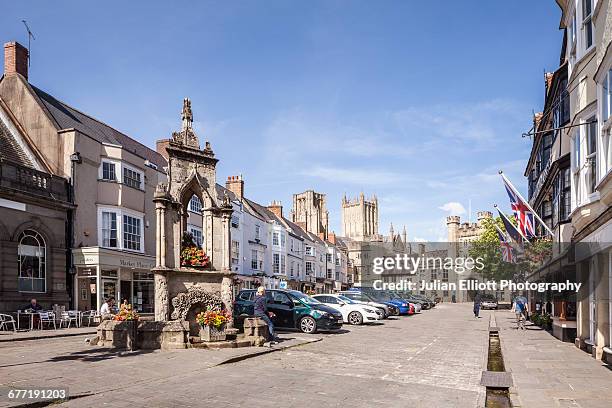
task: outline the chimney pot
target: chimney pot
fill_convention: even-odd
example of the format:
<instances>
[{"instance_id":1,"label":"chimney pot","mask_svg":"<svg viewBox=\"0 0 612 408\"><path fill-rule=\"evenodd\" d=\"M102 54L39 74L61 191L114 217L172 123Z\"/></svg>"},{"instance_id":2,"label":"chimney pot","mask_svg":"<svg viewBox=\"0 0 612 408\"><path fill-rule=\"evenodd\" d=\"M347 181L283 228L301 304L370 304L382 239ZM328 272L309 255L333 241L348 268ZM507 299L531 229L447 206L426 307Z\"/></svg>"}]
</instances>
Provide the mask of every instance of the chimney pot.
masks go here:
<instances>
[{"instance_id":1,"label":"chimney pot","mask_svg":"<svg viewBox=\"0 0 612 408\"><path fill-rule=\"evenodd\" d=\"M28 50L23 46L17 42L9 42L4 44L4 73L8 75L17 73L23 76L27 81L28 77Z\"/></svg>"},{"instance_id":2,"label":"chimney pot","mask_svg":"<svg viewBox=\"0 0 612 408\"><path fill-rule=\"evenodd\" d=\"M226 189L232 192L241 200L244 198L244 181L236 176L228 176L226 183Z\"/></svg>"}]
</instances>

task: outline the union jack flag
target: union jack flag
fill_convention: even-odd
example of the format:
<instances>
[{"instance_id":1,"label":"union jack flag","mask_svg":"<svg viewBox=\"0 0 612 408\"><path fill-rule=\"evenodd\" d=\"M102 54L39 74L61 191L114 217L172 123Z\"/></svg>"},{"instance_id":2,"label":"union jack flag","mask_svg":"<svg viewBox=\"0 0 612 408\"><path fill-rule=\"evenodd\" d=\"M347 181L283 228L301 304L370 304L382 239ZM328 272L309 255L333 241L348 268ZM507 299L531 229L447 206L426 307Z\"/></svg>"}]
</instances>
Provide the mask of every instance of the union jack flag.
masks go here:
<instances>
[{"instance_id":1,"label":"union jack flag","mask_svg":"<svg viewBox=\"0 0 612 408\"><path fill-rule=\"evenodd\" d=\"M512 209L520 231L525 238L529 239L535 237L535 217L529 206L523 201L515 191L513 187L510 186L504 177L504 185L510 199Z\"/></svg>"},{"instance_id":2,"label":"union jack flag","mask_svg":"<svg viewBox=\"0 0 612 408\"><path fill-rule=\"evenodd\" d=\"M515 263L514 251L512 246L504 234L499 230L497 230L498 236L500 241L502 257L503 261L510 263Z\"/></svg>"}]
</instances>

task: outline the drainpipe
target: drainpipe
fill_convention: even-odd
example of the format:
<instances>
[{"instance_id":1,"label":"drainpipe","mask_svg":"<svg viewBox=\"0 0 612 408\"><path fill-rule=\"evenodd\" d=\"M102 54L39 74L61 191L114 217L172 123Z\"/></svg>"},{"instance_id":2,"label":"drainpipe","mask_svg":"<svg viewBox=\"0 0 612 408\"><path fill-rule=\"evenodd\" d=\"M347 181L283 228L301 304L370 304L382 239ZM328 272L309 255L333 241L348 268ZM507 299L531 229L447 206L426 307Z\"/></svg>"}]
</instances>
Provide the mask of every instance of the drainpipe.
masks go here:
<instances>
[{"instance_id":1,"label":"drainpipe","mask_svg":"<svg viewBox=\"0 0 612 408\"><path fill-rule=\"evenodd\" d=\"M72 208L68 210L66 234L66 267L67 271L66 278L66 286L70 299L70 309L75 310L77 306L76 302L78 294L76 294L74 289L75 279L74 277L76 273L72 251L75 244L75 233L74 222L75 210ZM75 204L75 176L76 164L82 163L82 158L79 152L76 152L70 155L71 166L71 170L68 199L71 204Z\"/></svg>"}]
</instances>

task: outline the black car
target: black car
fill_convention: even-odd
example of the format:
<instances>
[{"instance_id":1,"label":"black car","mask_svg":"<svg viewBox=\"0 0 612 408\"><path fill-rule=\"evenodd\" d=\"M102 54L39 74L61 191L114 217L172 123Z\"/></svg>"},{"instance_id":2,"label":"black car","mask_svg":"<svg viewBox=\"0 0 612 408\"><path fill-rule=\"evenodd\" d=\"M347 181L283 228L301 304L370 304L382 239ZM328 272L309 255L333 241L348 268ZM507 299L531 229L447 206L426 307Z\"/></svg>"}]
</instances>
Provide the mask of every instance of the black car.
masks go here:
<instances>
[{"instance_id":1,"label":"black car","mask_svg":"<svg viewBox=\"0 0 612 408\"><path fill-rule=\"evenodd\" d=\"M319 330L339 330L342 326L343 318L340 312L298 291L290 290L271 289L266 291L268 310L276 315L271 319L276 327L283 328L298 329L305 333L314 333ZM234 305L234 314L236 326L241 326L245 317L252 316L254 312L253 308L256 290L252 289L240 290Z\"/></svg>"}]
</instances>

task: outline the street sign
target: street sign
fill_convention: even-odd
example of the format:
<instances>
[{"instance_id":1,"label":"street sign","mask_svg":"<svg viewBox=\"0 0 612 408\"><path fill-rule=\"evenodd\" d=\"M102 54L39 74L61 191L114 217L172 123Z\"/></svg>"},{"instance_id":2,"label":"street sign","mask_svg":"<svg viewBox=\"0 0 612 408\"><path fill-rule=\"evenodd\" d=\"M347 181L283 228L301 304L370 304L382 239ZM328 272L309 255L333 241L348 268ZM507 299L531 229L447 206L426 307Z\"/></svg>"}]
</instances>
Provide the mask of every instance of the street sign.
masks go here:
<instances>
[{"instance_id":1,"label":"street sign","mask_svg":"<svg viewBox=\"0 0 612 408\"><path fill-rule=\"evenodd\" d=\"M280 281L279 286L280 289L287 289L287 281Z\"/></svg>"}]
</instances>

